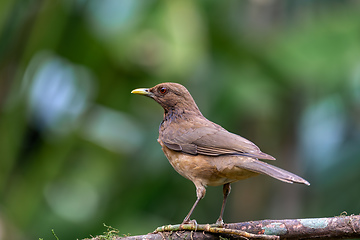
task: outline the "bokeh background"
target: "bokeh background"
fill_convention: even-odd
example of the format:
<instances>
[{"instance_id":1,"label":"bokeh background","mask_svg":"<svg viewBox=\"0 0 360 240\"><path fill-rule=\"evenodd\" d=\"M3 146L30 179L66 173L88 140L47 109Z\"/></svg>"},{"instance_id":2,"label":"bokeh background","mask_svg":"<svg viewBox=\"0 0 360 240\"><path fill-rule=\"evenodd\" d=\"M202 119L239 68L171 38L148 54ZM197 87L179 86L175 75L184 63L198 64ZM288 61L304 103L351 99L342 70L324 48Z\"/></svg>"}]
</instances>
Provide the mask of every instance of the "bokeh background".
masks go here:
<instances>
[{"instance_id":1,"label":"bokeh background","mask_svg":"<svg viewBox=\"0 0 360 240\"><path fill-rule=\"evenodd\" d=\"M360 16L360 2L347 0L259 0L229 1L81 0L46 1L30 0L0 0L0 239L16 240L45 238L53 239L51 228L61 240L86 238L106 231L105 224L119 229L122 234L144 234L161 225L179 223L183 220L196 198L193 184L176 173L165 158L156 139L163 112L160 106L150 99L130 94L132 88L151 87L161 82L172 81L186 85L206 117L228 129L256 143L263 151L276 157L275 165L296 173L311 182L311 186L291 185L263 176L245 180L234 184L225 213L225 222L231 222L264 219L336 216L345 211L349 214L358 214L360 210ZM216 222L222 202L222 187L210 187L192 216L200 223Z\"/></svg>"}]
</instances>

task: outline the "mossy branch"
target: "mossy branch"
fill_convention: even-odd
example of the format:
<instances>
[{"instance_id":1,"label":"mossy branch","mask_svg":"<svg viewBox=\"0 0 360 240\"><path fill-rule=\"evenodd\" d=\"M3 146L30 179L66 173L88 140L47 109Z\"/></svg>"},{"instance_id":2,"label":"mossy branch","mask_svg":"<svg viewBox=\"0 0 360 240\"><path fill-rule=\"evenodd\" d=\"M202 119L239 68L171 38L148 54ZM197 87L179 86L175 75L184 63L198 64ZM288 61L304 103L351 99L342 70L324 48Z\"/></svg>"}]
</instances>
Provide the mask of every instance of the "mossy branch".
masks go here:
<instances>
[{"instance_id":1,"label":"mossy branch","mask_svg":"<svg viewBox=\"0 0 360 240\"><path fill-rule=\"evenodd\" d=\"M189 224L183 225L170 225L157 228L155 232L145 235L121 237L112 236L111 240L128 240L145 239L149 240L180 239L198 240L209 239L222 239L226 238L231 239L235 238L250 239L310 239L314 238L319 239L347 239L360 238L360 215L353 215L349 216L341 216L326 218L293 219L277 220L269 220L253 221L237 223L225 224L223 228L213 225L206 224L204 225L193 225ZM104 238L95 237L91 240L99 240Z\"/></svg>"}]
</instances>

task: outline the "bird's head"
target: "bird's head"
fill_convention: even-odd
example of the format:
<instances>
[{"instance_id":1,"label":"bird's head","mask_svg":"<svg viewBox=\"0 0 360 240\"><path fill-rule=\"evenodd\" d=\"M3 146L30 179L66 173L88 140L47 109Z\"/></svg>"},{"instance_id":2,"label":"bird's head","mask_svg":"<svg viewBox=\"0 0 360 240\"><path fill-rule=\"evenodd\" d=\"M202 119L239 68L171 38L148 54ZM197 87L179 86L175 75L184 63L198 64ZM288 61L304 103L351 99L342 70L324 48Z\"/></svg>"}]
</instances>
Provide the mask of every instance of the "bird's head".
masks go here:
<instances>
[{"instance_id":1,"label":"bird's head","mask_svg":"<svg viewBox=\"0 0 360 240\"><path fill-rule=\"evenodd\" d=\"M180 84L176 83L161 83L151 88L141 88L133 90L131 93L142 95L149 97L153 99L157 102L164 108L165 112L176 112L180 113L185 111L190 112L200 113L200 112L195 102L190 94L186 88Z\"/></svg>"}]
</instances>

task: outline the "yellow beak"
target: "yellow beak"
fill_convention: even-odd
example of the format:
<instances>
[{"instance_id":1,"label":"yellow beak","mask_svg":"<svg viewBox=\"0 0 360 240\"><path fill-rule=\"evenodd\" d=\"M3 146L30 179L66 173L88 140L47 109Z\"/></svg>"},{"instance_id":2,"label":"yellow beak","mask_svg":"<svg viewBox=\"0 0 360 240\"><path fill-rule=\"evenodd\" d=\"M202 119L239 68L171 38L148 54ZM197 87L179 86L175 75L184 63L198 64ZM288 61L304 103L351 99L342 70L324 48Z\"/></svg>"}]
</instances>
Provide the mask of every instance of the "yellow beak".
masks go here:
<instances>
[{"instance_id":1,"label":"yellow beak","mask_svg":"<svg viewBox=\"0 0 360 240\"><path fill-rule=\"evenodd\" d=\"M145 88L137 88L139 89L135 89L131 91L131 93L140 95L144 95L147 96L151 94L149 91L149 89Z\"/></svg>"}]
</instances>

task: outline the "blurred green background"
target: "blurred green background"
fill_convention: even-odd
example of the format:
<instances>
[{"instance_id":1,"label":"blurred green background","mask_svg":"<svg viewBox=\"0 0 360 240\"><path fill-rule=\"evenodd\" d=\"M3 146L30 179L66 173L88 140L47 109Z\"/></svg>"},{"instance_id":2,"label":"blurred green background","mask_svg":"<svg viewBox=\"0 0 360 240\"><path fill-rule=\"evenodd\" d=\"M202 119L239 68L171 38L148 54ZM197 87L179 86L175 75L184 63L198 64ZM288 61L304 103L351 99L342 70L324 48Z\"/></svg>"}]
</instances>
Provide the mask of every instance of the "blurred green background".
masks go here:
<instances>
[{"instance_id":1,"label":"blurred green background","mask_svg":"<svg viewBox=\"0 0 360 240\"><path fill-rule=\"evenodd\" d=\"M286 184L264 176L248 179L234 184L224 216L226 223L271 218L321 217L338 215L345 211L356 214L360 213L360 104L360 2L347 0L269 0L225 1L205 0L201 1L109 0L58 0L48 1L26 0L1 0L0 8L0 239L12 240L33 239L53 239L51 228L61 240L80 239L100 234L106 230L103 223L119 229L122 234L144 234L161 225L179 223L183 220L196 198L194 185L176 173L169 164L156 140L163 112L160 106L150 99L130 94L132 88L151 87L161 82L170 81L181 83L187 87L205 116L229 130L253 141L265 152L277 158L273 164L298 174L311 182L311 186ZM222 187L210 187L192 216L200 223L216 222L222 202Z\"/></svg>"}]
</instances>

